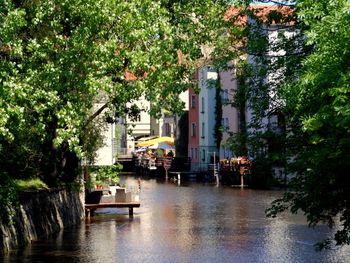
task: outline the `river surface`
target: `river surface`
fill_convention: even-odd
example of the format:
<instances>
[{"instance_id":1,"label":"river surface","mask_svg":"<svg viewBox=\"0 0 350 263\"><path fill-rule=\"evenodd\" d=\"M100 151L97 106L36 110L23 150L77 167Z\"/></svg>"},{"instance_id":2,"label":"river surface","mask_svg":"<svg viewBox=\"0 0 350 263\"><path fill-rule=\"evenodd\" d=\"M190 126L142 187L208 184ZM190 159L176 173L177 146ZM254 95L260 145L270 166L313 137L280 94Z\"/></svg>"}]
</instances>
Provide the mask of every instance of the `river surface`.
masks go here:
<instances>
[{"instance_id":1,"label":"river surface","mask_svg":"<svg viewBox=\"0 0 350 263\"><path fill-rule=\"evenodd\" d=\"M313 229L308 228L305 219L300 215L284 214L274 219L266 218L264 211L274 199L281 195L282 191L266 191L226 187L190 182L180 184L152 179L141 179L140 208L134 208L134 218L129 218L127 209L102 209L89 221L84 221L81 225L66 229L57 234L35 242L26 248L3 258L3 262L75 262L79 263L92 262L125 262L129 263L140 262L167 262L171 263L184 262L268 262L350 262L350 248L346 247L316 253L313 245L324 238L331 232L326 226L319 226ZM122 179L128 188L137 189L138 183L136 177L123 177Z\"/></svg>"}]
</instances>

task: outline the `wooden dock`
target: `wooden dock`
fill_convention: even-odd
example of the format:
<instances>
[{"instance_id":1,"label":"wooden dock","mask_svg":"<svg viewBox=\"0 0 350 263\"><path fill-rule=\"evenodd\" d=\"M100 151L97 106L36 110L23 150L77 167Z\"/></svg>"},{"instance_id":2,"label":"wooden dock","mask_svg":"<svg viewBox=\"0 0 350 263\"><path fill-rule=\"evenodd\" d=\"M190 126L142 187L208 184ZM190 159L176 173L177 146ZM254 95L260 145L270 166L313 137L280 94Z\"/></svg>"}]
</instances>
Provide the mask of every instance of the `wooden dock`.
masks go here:
<instances>
[{"instance_id":1,"label":"wooden dock","mask_svg":"<svg viewBox=\"0 0 350 263\"><path fill-rule=\"evenodd\" d=\"M129 208L129 216L132 217L133 215L133 208L137 208L140 207L140 202L120 202L116 203L107 203L89 204L85 204L85 209L87 218L89 219L90 217L96 209L101 208Z\"/></svg>"}]
</instances>

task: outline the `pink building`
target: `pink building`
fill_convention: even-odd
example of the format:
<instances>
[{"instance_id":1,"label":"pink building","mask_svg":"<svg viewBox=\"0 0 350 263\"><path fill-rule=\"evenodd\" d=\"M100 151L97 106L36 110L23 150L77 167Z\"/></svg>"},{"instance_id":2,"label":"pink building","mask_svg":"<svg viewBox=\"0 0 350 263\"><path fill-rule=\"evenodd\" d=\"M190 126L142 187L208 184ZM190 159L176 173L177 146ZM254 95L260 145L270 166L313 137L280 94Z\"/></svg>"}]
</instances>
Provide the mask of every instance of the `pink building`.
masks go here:
<instances>
[{"instance_id":1,"label":"pink building","mask_svg":"<svg viewBox=\"0 0 350 263\"><path fill-rule=\"evenodd\" d=\"M235 78L235 74L234 69L220 72L220 84L221 88L222 112L221 123L224 128L223 136L220 149L217 149L214 136L215 122L215 106L216 102L215 93L215 87L213 83L217 78L217 72L209 66L198 69L196 77L199 80L198 85L199 93L195 93L191 88L189 92L189 116L188 155L191 159L192 170L206 170L213 161L214 154L221 159L226 157L230 158L235 154L225 147L225 142L231 133L235 133L238 131L239 121L238 111L234 108L230 104L237 89L237 82Z\"/></svg>"},{"instance_id":2,"label":"pink building","mask_svg":"<svg viewBox=\"0 0 350 263\"><path fill-rule=\"evenodd\" d=\"M222 109L222 119L221 123L224 128L223 136L222 138L220 150L220 156L219 154L220 159L229 158L233 157L234 153L229 149L225 145L226 140L230 137L230 133L237 133L239 130L239 114L236 108L232 107L231 103L232 103L233 99L238 87L237 81L235 77L235 72L234 68L229 70L221 72L220 73L221 96L223 108Z\"/></svg>"}]
</instances>

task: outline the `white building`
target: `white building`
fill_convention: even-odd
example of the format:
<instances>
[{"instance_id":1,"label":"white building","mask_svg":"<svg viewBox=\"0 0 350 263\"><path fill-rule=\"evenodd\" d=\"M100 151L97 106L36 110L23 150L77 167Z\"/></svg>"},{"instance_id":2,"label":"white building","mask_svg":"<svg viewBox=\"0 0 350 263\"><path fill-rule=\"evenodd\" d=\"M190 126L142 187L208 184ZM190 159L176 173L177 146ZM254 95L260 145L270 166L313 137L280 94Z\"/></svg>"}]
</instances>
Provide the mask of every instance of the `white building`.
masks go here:
<instances>
[{"instance_id":1,"label":"white building","mask_svg":"<svg viewBox=\"0 0 350 263\"><path fill-rule=\"evenodd\" d=\"M116 150L117 152L116 145L116 126L113 122L112 124L106 123L104 127L102 137L103 135L103 146L97 150L97 157L95 162L94 165L102 166L103 165L111 165L115 163L116 159ZM104 101L102 98L99 103L95 103L94 106L94 110L96 110L100 108L104 105Z\"/></svg>"},{"instance_id":2,"label":"white building","mask_svg":"<svg viewBox=\"0 0 350 263\"><path fill-rule=\"evenodd\" d=\"M154 136L167 136L176 138L178 125L177 124L178 120L177 116L171 113L163 110L161 118L157 119L150 116L149 111L151 106L149 101L145 100L143 97L138 100L127 104L126 107L130 107L133 103L141 110L140 114L134 118L128 116L118 122L115 129L116 133L114 141L116 146L116 150L109 149L110 153L112 151L120 157L126 156L130 156L135 149L136 142L142 138ZM179 98L185 103L185 110L188 109L188 91L187 91L180 94Z\"/></svg>"},{"instance_id":3,"label":"white building","mask_svg":"<svg viewBox=\"0 0 350 263\"><path fill-rule=\"evenodd\" d=\"M144 137L150 136L150 117L148 113L150 103L143 99L141 99L133 103L129 103L125 106L129 108L132 104L136 104L141 110L139 115L131 119L131 116L127 116L124 118L120 118L117 123L110 124L106 124L106 127L103 132L103 145L97 152L97 157L94 165L111 165L115 163L117 157L131 156L131 154L135 147L135 140ZM101 102L95 104L94 108L97 109L104 105L102 98Z\"/></svg>"},{"instance_id":4,"label":"white building","mask_svg":"<svg viewBox=\"0 0 350 263\"><path fill-rule=\"evenodd\" d=\"M156 118L151 117L151 131L150 135L153 136L166 136L176 138L178 137L178 123L179 119L178 116L169 111L163 110L162 113L162 117L158 119ZM184 107L184 111L188 111L189 106L188 97L188 91L184 91L186 92L182 92L179 96L179 99L185 104Z\"/></svg>"},{"instance_id":5,"label":"white building","mask_svg":"<svg viewBox=\"0 0 350 263\"><path fill-rule=\"evenodd\" d=\"M216 94L215 83L217 81L218 75L216 71L209 66L205 66L200 69L198 73L198 83L200 92L198 96L199 116L198 120L199 130L199 145L200 157L199 170L205 170L208 168L208 164L212 163L212 159L214 155L218 155L214 134L215 122L215 106L216 102L215 95Z\"/></svg>"}]
</instances>

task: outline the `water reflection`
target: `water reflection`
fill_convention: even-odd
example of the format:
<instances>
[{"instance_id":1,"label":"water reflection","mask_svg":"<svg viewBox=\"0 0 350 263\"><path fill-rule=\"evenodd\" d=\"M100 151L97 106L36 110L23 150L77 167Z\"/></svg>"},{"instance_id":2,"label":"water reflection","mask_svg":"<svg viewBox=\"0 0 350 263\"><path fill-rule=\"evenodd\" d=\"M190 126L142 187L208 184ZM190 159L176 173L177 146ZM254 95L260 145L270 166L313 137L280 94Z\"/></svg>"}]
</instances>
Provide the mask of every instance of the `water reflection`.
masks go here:
<instances>
[{"instance_id":1,"label":"water reflection","mask_svg":"<svg viewBox=\"0 0 350 263\"><path fill-rule=\"evenodd\" d=\"M100 210L98 215L76 227L66 230L51 238L34 243L23 251L5 258L5 262L150 262L338 262L350 262L350 252L348 247L319 253L314 251L313 244L317 241L325 237L329 230L325 227L318 227L314 230L308 228L306 223L301 215L283 215L278 219L266 219L264 212L270 202L282 193L275 191L260 191L248 189L236 189L193 183L178 185L173 183L151 180L142 180L141 205L140 209L134 209L134 218L129 218L127 209L106 209ZM132 187L137 184L137 179L130 177L125 177L125 183Z\"/></svg>"}]
</instances>

